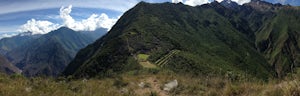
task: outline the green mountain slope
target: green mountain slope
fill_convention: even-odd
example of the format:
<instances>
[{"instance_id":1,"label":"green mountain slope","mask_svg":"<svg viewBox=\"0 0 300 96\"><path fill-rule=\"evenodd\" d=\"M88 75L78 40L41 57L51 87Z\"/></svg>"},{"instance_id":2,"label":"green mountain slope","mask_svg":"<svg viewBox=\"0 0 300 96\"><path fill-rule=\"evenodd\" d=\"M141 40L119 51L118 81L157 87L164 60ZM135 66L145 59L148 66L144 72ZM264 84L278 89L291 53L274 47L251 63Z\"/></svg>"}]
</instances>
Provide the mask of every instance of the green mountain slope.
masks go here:
<instances>
[{"instance_id":1,"label":"green mountain slope","mask_svg":"<svg viewBox=\"0 0 300 96\"><path fill-rule=\"evenodd\" d=\"M150 55L147 59L150 63L155 64L161 59L163 63L163 68L168 69L181 74L205 75L212 74L222 75L231 73L264 79L271 78L274 76L280 77L290 71L282 71L286 67L280 63L288 66L298 64L289 62L291 61L298 62L299 51L299 42L297 29L298 17L297 7L278 5L274 5L263 1L255 0L254 1L234 9L215 2L196 7L192 7L181 4L161 3L163 4L151 4L143 2L140 3L125 13L108 33L103 37L79 52L63 73L66 75L71 75L78 77L110 76L115 74L142 69L142 66L139 64L138 55L143 54ZM174 50L180 51L174 55L167 56ZM287 26L279 26L279 24L286 24ZM282 20L280 19L291 18L288 20ZM275 27L279 30L272 31ZM272 32L274 36L268 34ZM267 39L275 39L270 41Z\"/></svg>"},{"instance_id":2,"label":"green mountain slope","mask_svg":"<svg viewBox=\"0 0 300 96\"><path fill-rule=\"evenodd\" d=\"M93 42L93 39L86 35L82 33L73 31L73 30L63 27L59 29L58 29L47 34L41 36L40 38L32 40L14 50L10 51L7 55L10 61L18 67L23 70L23 74L27 76L45 75L50 76L55 76L59 74L72 59L80 49L88 45L88 44Z\"/></svg>"},{"instance_id":3,"label":"green mountain slope","mask_svg":"<svg viewBox=\"0 0 300 96\"><path fill-rule=\"evenodd\" d=\"M293 71L295 67L299 67L300 61L300 37L299 39L300 33L300 17L299 19L300 14L300 10L290 7L286 7L286 8L278 10L276 15L273 20L269 23L263 26L261 30L259 30L256 34L257 39L256 41L257 45L260 50L265 56L269 63L273 66L276 71L277 75L281 77L282 76L289 72Z\"/></svg>"},{"instance_id":4,"label":"green mountain slope","mask_svg":"<svg viewBox=\"0 0 300 96\"><path fill-rule=\"evenodd\" d=\"M1 54L0 57L0 72L8 74L16 74L14 73L20 74L21 72L21 70L15 66L6 59L6 57L2 56Z\"/></svg>"},{"instance_id":5,"label":"green mountain slope","mask_svg":"<svg viewBox=\"0 0 300 96\"><path fill-rule=\"evenodd\" d=\"M18 47L31 40L38 38L41 35L31 35L28 31L27 33L23 33L16 36L11 37L7 38L4 38L0 40L0 54L4 55L10 51Z\"/></svg>"},{"instance_id":6,"label":"green mountain slope","mask_svg":"<svg viewBox=\"0 0 300 96\"><path fill-rule=\"evenodd\" d=\"M214 7L218 12L229 19L233 26L237 28L241 32L248 34L248 38L249 37L255 41L257 49L261 53L262 53L270 65L272 66L276 73L277 77L281 77L294 70L299 64L299 43L299 33L300 32L296 31L300 29L296 26L299 26L299 7L287 6L282 5L278 4L273 4L266 2L258 0L252 0L252 2L245 4L241 7L231 10L227 10L219 11L223 9L219 7Z\"/></svg>"}]
</instances>

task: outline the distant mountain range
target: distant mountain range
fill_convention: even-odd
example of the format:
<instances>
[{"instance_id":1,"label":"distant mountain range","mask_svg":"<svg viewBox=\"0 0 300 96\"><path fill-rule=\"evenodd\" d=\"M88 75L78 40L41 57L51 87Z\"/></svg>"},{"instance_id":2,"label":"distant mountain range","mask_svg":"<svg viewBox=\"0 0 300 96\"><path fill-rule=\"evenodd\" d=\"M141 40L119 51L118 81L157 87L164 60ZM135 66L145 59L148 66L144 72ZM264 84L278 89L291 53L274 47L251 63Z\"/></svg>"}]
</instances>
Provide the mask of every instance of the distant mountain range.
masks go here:
<instances>
[{"instance_id":1,"label":"distant mountain range","mask_svg":"<svg viewBox=\"0 0 300 96\"><path fill-rule=\"evenodd\" d=\"M214 2L194 7L188 6L181 3L176 4L168 3L154 4L141 2L124 14L107 34L92 44L81 50L77 54L74 60L68 65L63 74L67 76L71 75L77 77L96 77L94 76L104 77L151 68L167 69L179 74L186 74L198 76L216 75L235 74L239 76L247 76L247 78L258 78L266 80L275 77L281 77L292 71L299 66L300 62L300 11L299 7L269 3L264 1L254 0L243 5L238 5L230 0L226 0L220 3ZM155 67L149 67L144 65L150 65Z\"/></svg>"},{"instance_id":2,"label":"distant mountain range","mask_svg":"<svg viewBox=\"0 0 300 96\"><path fill-rule=\"evenodd\" d=\"M90 32L91 31L83 32L77 32L65 27L63 27L56 30L43 35L31 35L30 32L17 35L9 38L5 38L0 40L0 45L1 53L6 56L11 63L22 70L24 75L29 76L36 76L40 75L51 76L57 76L74 57L77 52L78 51L94 41L101 36L106 33L106 29L100 29Z\"/></svg>"}]
</instances>

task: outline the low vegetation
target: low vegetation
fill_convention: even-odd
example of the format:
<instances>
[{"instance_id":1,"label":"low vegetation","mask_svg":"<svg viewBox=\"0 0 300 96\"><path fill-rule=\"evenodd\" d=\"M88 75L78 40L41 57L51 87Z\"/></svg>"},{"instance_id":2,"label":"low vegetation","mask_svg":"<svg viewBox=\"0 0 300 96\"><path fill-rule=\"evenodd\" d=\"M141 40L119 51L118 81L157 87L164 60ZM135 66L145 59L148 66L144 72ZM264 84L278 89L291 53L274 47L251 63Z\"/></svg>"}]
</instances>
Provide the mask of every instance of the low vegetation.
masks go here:
<instances>
[{"instance_id":1,"label":"low vegetation","mask_svg":"<svg viewBox=\"0 0 300 96\"><path fill-rule=\"evenodd\" d=\"M188 96L186 95L195 96L263 96L300 96L300 81L299 83L300 75L298 74L294 74L289 76L282 80L276 80L262 81L254 79L233 79L229 76L220 77L222 76L202 76L196 77L184 75L177 75L170 71L164 70L156 73L146 72L142 74L129 74L127 73L120 76L109 78L105 78L99 79L95 78L87 79L81 79L55 78L46 78L40 77L30 78L26 78L20 75L7 75L1 74L0 79L0 96L41 96L39 95L47 96L166 96L179 95ZM164 85L173 80L178 80L178 86L169 91L163 91Z\"/></svg>"}]
</instances>

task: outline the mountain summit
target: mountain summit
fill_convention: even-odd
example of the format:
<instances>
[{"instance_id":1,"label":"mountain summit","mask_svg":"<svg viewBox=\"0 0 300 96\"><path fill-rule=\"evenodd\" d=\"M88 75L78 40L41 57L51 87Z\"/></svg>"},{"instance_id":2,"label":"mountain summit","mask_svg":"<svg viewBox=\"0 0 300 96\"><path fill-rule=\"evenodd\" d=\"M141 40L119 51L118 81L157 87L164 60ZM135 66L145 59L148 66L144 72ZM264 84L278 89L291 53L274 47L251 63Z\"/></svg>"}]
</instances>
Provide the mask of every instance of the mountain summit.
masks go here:
<instances>
[{"instance_id":1,"label":"mountain summit","mask_svg":"<svg viewBox=\"0 0 300 96\"><path fill-rule=\"evenodd\" d=\"M224 1L220 2L221 5L228 8L235 9L233 8L238 8L239 6L236 2L229 0L222 0Z\"/></svg>"}]
</instances>

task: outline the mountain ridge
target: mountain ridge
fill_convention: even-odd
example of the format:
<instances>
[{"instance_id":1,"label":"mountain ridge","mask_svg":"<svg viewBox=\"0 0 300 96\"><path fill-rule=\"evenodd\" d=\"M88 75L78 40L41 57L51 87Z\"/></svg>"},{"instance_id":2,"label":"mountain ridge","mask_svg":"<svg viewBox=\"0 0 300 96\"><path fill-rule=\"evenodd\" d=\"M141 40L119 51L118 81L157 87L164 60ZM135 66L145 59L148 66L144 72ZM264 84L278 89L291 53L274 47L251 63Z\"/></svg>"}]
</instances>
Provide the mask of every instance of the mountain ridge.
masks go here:
<instances>
[{"instance_id":1,"label":"mountain ridge","mask_svg":"<svg viewBox=\"0 0 300 96\"><path fill-rule=\"evenodd\" d=\"M11 51L7 54L7 56L11 62L21 69L23 70L23 74L27 76L36 76L40 75L53 76L57 76L73 58L77 52L78 51L82 48L86 46L94 41L94 38L90 37L90 35L86 34L81 33L83 32L75 32L75 31L65 27L63 27L48 33L36 39L32 40L21 46Z\"/></svg>"},{"instance_id":2,"label":"mountain ridge","mask_svg":"<svg viewBox=\"0 0 300 96\"><path fill-rule=\"evenodd\" d=\"M42 36L40 35L27 35L31 33L27 32L24 32L26 33L22 33L15 36L6 38L2 38L0 41L0 54L5 55L10 51L20 46L29 41L35 39L40 37L38 36Z\"/></svg>"},{"instance_id":3,"label":"mountain ridge","mask_svg":"<svg viewBox=\"0 0 300 96\"><path fill-rule=\"evenodd\" d=\"M126 12L106 35L79 52L73 61L69 65L64 72L65 75L73 75L76 77L110 76L112 74L117 74L131 70L138 70L142 69L137 60L139 54L144 54L149 55L148 60L153 63L164 55L173 50L181 51L176 55L171 57L166 67L174 72L198 74L207 74L211 72L217 73L224 74L229 71L239 74L247 74L254 77L268 79L266 78L280 77L292 70L282 70L278 67L274 67L264 53L258 52L261 48L257 45L260 37L259 32L262 29L278 16L278 11L290 8L285 5L280 6L271 4L274 8L267 7L268 10L262 11L268 4L261 1L253 1L244 5L240 5L235 9L227 8L221 4L216 2L200 6L192 7L178 3L178 4L167 3L153 4L141 2L131 9ZM258 2L263 6L253 7ZM173 62L176 61L187 61L189 66L183 62ZM211 61L212 58L216 61Z\"/></svg>"}]
</instances>

